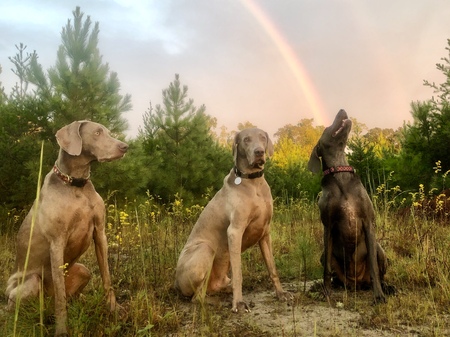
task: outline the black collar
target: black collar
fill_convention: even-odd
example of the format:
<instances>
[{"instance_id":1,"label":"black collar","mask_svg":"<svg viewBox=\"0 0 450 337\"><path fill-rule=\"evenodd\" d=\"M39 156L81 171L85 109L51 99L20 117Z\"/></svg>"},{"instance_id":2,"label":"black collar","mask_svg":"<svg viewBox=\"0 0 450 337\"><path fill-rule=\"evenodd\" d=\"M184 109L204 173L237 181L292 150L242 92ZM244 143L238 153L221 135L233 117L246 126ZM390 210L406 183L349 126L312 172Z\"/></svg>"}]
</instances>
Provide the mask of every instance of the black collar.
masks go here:
<instances>
[{"instance_id":1,"label":"black collar","mask_svg":"<svg viewBox=\"0 0 450 337\"><path fill-rule=\"evenodd\" d=\"M357 171L351 166L336 166L327 169L323 171L323 174L324 176L329 174L332 173L349 172L354 173Z\"/></svg>"},{"instance_id":2,"label":"black collar","mask_svg":"<svg viewBox=\"0 0 450 337\"><path fill-rule=\"evenodd\" d=\"M53 172L66 184L77 187L84 187L87 182L88 182L89 178L75 178L68 175L62 172L59 168L55 162L53 169Z\"/></svg>"},{"instance_id":3,"label":"black collar","mask_svg":"<svg viewBox=\"0 0 450 337\"><path fill-rule=\"evenodd\" d=\"M235 165L234 170L234 171L237 177L243 178L252 179L258 178L263 176L264 172L264 169L263 169L260 171L248 174L246 174L242 173Z\"/></svg>"}]
</instances>

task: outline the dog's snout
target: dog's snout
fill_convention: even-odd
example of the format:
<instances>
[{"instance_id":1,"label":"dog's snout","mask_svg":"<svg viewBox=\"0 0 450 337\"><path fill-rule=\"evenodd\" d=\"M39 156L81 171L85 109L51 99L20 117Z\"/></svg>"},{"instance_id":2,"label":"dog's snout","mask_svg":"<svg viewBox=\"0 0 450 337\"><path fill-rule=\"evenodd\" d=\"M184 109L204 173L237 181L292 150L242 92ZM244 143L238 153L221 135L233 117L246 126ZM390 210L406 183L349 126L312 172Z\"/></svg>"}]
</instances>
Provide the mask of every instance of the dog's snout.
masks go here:
<instances>
[{"instance_id":1,"label":"dog's snout","mask_svg":"<svg viewBox=\"0 0 450 337\"><path fill-rule=\"evenodd\" d=\"M260 148L256 148L254 151L254 153L256 157L260 157L264 156L265 151L264 150L263 148L259 147Z\"/></svg>"},{"instance_id":2,"label":"dog's snout","mask_svg":"<svg viewBox=\"0 0 450 337\"><path fill-rule=\"evenodd\" d=\"M119 145L119 149L123 152L127 152L127 151L129 147L129 145L125 143L121 142Z\"/></svg>"}]
</instances>

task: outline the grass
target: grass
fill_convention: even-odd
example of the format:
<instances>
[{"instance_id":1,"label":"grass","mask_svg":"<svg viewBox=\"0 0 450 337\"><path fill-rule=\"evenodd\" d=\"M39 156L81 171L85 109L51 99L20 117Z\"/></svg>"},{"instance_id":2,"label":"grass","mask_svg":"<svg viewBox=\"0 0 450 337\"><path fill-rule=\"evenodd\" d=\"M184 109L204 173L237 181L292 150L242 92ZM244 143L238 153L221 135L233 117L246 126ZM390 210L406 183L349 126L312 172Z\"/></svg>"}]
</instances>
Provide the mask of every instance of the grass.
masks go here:
<instances>
[{"instance_id":1,"label":"grass","mask_svg":"<svg viewBox=\"0 0 450 337\"><path fill-rule=\"evenodd\" d=\"M109 245L109 263L118 302L122 305L122 310L114 315L109 313L104 302L102 287L93 247L80 260L91 270L93 278L80 298L71 300L69 304L69 328L72 336L269 336L270 332L245 319L237 319L230 312L231 296L214 303L194 304L178 295L172 288L178 255L202 209L200 206L186 207L178 196L171 205L164 205L149 195L143 202L125 200L119 208L113 193L106 198L107 210L107 233ZM420 336L441 336L449 332L450 302L450 227L447 222L412 211L399 216L403 204L399 189L378 189L373 198L377 213L377 235L388 256L390 265L385 279L397 289L397 294L388 298L387 304L371 306L371 293L344 291L334 293L336 302L345 309L361 313L361 327L401 332L408 328L417 330ZM275 259L282 282L295 284L298 291L296 295L297 303L292 310L292 323L298 326L298 314L317 304L327 306L326 302L303 293L307 281L320 279L323 272L319 262L322 249L322 228L316 203L308 200L293 200L276 206L271 230ZM21 306L16 330L14 333L14 314L0 310L0 336L50 336L54 333L51 298L42 300L30 301ZM254 247L243 254L243 290L250 293L273 290L258 248ZM4 290L14 262L14 232L0 236L0 262L3 267L0 276L0 287ZM18 212L5 215L4 221L13 224L21 220ZM339 335L343 332L337 328L328 334L314 333L314 335ZM278 310L275 299L266 305ZM285 331L282 335L291 336L297 333ZM1 307L7 304L3 296L0 302ZM346 333L351 336L359 334L350 330ZM317 323L328 318L319 316Z\"/></svg>"}]
</instances>

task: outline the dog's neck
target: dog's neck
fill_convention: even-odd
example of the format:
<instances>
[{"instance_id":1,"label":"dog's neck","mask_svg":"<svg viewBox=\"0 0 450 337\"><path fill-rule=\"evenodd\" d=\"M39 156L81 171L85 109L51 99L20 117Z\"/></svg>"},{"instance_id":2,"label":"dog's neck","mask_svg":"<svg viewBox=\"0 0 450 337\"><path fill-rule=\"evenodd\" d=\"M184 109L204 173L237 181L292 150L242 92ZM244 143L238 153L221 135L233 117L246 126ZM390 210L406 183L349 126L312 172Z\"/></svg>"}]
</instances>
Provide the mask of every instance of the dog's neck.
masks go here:
<instances>
[{"instance_id":1,"label":"dog's neck","mask_svg":"<svg viewBox=\"0 0 450 337\"><path fill-rule=\"evenodd\" d=\"M331 161L335 164L333 165L328 165L326 161L322 158L322 167L323 175L325 176L329 174L346 172L355 173L356 171L353 167L349 165L345 157L341 158L338 160Z\"/></svg>"},{"instance_id":2,"label":"dog's neck","mask_svg":"<svg viewBox=\"0 0 450 337\"><path fill-rule=\"evenodd\" d=\"M87 158L85 164L79 165L80 159L75 160L74 157L68 154L64 151L60 150L59 156L55 163L53 168L53 172L65 183L69 185L78 187L82 187L89 181L90 177L90 162ZM74 164L76 161L77 165Z\"/></svg>"},{"instance_id":3,"label":"dog's neck","mask_svg":"<svg viewBox=\"0 0 450 337\"><path fill-rule=\"evenodd\" d=\"M336 166L328 168L322 171L324 176L333 173L337 173L346 172L355 173L356 171L352 166L347 166Z\"/></svg>"},{"instance_id":4,"label":"dog's neck","mask_svg":"<svg viewBox=\"0 0 450 337\"><path fill-rule=\"evenodd\" d=\"M261 170L250 173L243 173L243 172L239 170L237 166L234 166L233 170L237 178L238 177L248 179L253 179L262 177L264 173L264 169L259 169Z\"/></svg>"}]
</instances>

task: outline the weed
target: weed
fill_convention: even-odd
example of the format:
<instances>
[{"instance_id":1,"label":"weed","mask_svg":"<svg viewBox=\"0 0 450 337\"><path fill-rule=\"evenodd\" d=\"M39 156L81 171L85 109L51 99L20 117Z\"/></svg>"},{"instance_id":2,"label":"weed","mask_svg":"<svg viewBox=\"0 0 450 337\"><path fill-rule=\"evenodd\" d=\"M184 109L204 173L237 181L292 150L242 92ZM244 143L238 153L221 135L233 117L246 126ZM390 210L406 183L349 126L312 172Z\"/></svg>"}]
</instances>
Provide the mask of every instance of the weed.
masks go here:
<instances>
[{"instance_id":1,"label":"weed","mask_svg":"<svg viewBox=\"0 0 450 337\"><path fill-rule=\"evenodd\" d=\"M85 289L84 295L69 302L69 329L72 336L270 336L274 333L264 329L255 321L242 319L230 313L231 295L221 295L212 302L205 301L195 304L177 294L173 288L176 263L180 252L203 207L198 205L187 207L177 195L172 204L165 205L157 198L149 195L139 200L122 200L117 204L112 193L107 199L107 231L111 274L118 301L124 308L117 314L110 314L106 307L94 251L91 247L83 257L83 262L92 272L92 280ZM335 293L336 310L348 310L362 314L359 325L367 328L397 331L418 331L425 336L440 336L449 331L450 297L450 227L444 223L417 213L417 203L431 197L422 189L409 196L412 204L407 215L398 216L400 210L406 208L404 192L387 184L374 189L373 198L377 216L377 235L388 256L389 264L386 281L397 289L397 294L388 298L387 304L370 307L371 292L345 290ZM285 336L297 336L302 329L301 318L312 305L327 306L327 303L304 295L310 280L321 279L320 257L322 250L323 230L315 200L301 199L275 204L271 233L275 259L281 280L294 285L298 301L289 313L293 327L284 327L278 332ZM42 298L22 304L14 333L14 315L0 310L0 336L47 336L53 333L53 307L49 298ZM242 255L244 292L251 293L273 290L258 246L248 250ZM0 238L0 262L3 267L0 282L4 286L14 263L14 241L12 233L4 233ZM328 317L313 317L312 335L322 335L320 325ZM284 311L283 307L277 308L275 298L266 307L271 308L274 319ZM18 213L14 211L5 215L5 221L16 227ZM337 326L325 335L330 336L343 334L345 327ZM347 330L349 335L359 335L353 326Z\"/></svg>"}]
</instances>

